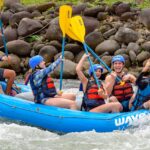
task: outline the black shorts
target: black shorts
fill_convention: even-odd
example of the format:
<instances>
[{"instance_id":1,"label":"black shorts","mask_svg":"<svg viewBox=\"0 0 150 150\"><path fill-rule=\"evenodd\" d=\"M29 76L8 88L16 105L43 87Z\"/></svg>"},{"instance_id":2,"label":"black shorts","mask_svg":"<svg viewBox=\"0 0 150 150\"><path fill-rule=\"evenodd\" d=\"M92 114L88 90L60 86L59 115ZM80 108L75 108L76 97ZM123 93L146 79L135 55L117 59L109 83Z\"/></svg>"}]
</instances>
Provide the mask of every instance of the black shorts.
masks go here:
<instances>
[{"instance_id":1,"label":"black shorts","mask_svg":"<svg viewBox=\"0 0 150 150\"><path fill-rule=\"evenodd\" d=\"M5 80L3 76L4 72L4 69L0 68L0 81L4 81Z\"/></svg>"}]
</instances>

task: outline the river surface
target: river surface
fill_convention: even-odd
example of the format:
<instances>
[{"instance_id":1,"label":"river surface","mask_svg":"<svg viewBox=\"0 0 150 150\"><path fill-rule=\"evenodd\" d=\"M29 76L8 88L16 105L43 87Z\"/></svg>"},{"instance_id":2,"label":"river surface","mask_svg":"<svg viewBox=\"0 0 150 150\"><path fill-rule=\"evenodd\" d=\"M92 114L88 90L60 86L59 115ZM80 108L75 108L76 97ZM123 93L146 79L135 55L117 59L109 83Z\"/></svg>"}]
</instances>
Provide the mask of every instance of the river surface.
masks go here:
<instances>
[{"instance_id":1,"label":"river surface","mask_svg":"<svg viewBox=\"0 0 150 150\"><path fill-rule=\"evenodd\" d=\"M141 127L125 130L127 131L117 131L109 133L97 133L94 131L77 133L71 133L62 135L44 130L42 130L38 128L25 125L8 121L9 120L0 119L0 150L150 150L150 117L149 117L145 119L144 119L140 126ZM79 85L79 82L76 80L64 80L63 83L64 87L63 87L65 92L72 92L77 93ZM58 86L58 80L56 80L57 84L57 88Z\"/></svg>"}]
</instances>

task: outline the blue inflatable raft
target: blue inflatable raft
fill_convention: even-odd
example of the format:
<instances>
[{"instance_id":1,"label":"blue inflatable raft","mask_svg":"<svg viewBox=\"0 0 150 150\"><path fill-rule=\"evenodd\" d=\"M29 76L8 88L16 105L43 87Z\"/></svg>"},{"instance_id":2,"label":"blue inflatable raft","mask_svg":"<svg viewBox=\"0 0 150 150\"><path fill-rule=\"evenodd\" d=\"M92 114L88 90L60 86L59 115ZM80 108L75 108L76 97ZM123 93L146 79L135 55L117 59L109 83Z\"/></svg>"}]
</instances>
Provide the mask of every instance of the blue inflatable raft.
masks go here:
<instances>
[{"instance_id":1,"label":"blue inflatable raft","mask_svg":"<svg viewBox=\"0 0 150 150\"><path fill-rule=\"evenodd\" d=\"M51 106L47 106L39 104L36 104L33 102L21 99L22 98L13 97L5 95L0 94L0 117L6 118L14 121L18 121L34 126L42 128L47 130L61 132L65 133L74 132L78 132L95 130L97 132L111 132L115 130L124 130L128 128L133 126L134 122L139 120L145 116L149 114L150 110L141 110L125 113L115 113L111 114L105 113L93 113L81 111L77 111L66 109ZM19 87L21 87L22 91L30 91L29 87L24 85L18 84Z\"/></svg>"}]
</instances>

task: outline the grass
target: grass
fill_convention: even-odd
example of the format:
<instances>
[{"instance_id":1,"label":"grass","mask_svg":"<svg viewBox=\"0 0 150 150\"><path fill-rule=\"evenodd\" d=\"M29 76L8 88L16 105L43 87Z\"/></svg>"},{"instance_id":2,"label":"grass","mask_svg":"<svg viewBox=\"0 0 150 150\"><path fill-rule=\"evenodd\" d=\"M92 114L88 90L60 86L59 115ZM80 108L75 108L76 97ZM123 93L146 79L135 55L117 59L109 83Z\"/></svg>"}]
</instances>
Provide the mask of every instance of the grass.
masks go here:
<instances>
[{"instance_id":1,"label":"grass","mask_svg":"<svg viewBox=\"0 0 150 150\"><path fill-rule=\"evenodd\" d=\"M22 3L26 5L37 4L45 3L46 2L51 2L64 3L64 4L68 2L71 2L76 4L77 3L81 1L79 0L21 0ZM119 0L125 2L130 3L132 3L130 4L134 7L145 8L150 8L150 0L144 0L144 2L138 5L137 6L136 1L137 0ZM101 1L106 3L110 5L118 1L120 1L118 0L95 0L94 4L96 5L101 2Z\"/></svg>"}]
</instances>

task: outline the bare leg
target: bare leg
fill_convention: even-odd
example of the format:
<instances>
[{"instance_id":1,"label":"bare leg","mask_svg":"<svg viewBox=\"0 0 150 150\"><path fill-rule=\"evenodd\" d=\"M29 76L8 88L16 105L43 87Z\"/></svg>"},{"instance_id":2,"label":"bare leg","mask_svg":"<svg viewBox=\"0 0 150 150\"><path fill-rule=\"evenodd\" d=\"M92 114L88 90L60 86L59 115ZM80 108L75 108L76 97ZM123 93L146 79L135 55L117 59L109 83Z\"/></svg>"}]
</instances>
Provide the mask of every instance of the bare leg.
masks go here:
<instances>
[{"instance_id":1,"label":"bare leg","mask_svg":"<svg viewBox=\"0 0 150 150\"><path fill-rule=\"evenodd\" d=\"M143 104L144 108L146 109L150 109L150 100L149 100Z\"/></svg>"},{"instance_id":2,"label":"bare leg","mask_svg":"<svg viewBox=\"0 0 150 150\"><path fill-rule=\"evenodd\" d=\"M129 102L129 108L130 110L132 106L132 102L134 101L136 95L134 93Z\"/></svg>"},{"instance_id":3,"label":"bare leg","mask_svg":"<svg viewBox=\"0 0 150 150\"><path fill-rule=\"evenodd\" d=\"M76 97L76 95L74 94L64 94L66 93L62 94L61 96L57 95L54 97L58 98L62 98L71 100L75 101Z\"/></svg>"},{"instance_id":4,"label":"bare leg","mask_svg":"<svg viewBox=\"0 0 150 150\"><path fill-rule=\"evenodd\" d=\"M121 104L118 102L113 102L115 103L110 103L104 104L95 108L91 109L90 112L108 112L106 113L111 112L121 112L123 108Z\"/></svg>"},{"instance_id":5,"label":"bare leg","mask_svg":"<svg viewBox=\"0 0 150 150\"><path fill-rule=\"evenodd\" d=\"M7 87L5 93L9 95L11 91L12 86L14 82L16 75L15 71L7 69L4 69L4 72L3 77L7 79L8 80L7 83Z\"/></svg>"},{"instance_id":6,"label":"bare leg","mask_svg":"<svg viewBox=\"0 0 150 150\"><path fill-rule=\"evenodd\" d=\"M0 84L0 94L4 94L4 92L2 86Z\"/></svg>"},{"instance_id":7,"label":"bare leg","mask_svg":"<svg viewBox=\"0 0 150 150\"><path fill-rule=\"evenodd\" d=\"M62 108L66 108L74 110L77 110L77 106L75 102L74 101L62 98L49 98L45 103L45 105L57 106Z\"/></svg>"},{"instance_id":8,"label":"bare leg","mask_svg":"<svg viewBox=\"0 0 150 150\"><path fill-rule=\"evenodd\" d=\"M117 98L114 96L112 96L109 98L109 102L118 102Z\"/></svg>"}]
</instances>

